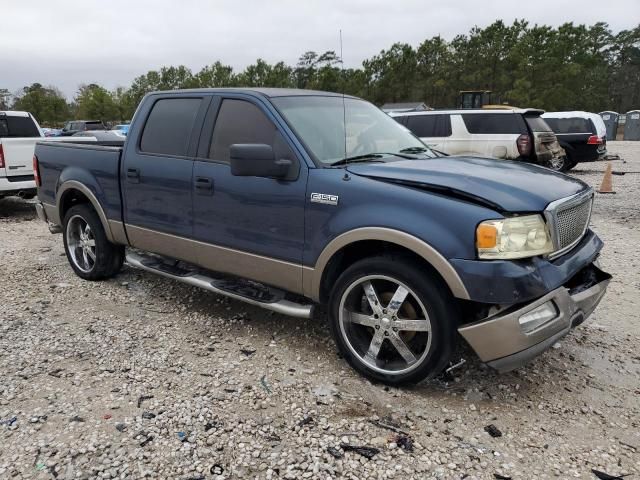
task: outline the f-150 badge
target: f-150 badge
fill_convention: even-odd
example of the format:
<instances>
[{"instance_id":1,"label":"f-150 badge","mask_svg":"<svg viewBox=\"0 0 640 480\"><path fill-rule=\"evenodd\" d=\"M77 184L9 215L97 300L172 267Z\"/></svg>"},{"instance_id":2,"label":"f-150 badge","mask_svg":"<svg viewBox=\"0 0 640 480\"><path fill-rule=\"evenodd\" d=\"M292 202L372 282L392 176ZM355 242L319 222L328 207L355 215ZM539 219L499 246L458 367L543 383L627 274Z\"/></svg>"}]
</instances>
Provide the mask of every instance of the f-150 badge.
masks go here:
<instances>
[{"instance_id":1,"label":"f-150 badge","mask_svg":"<svg viewBox=\"0 0 640 480\"><path fill-rule=\"evenodd\" d=\"M310 197L311 202L337 206L339 198L337 195L333 195L320 193L311 193L311 199Z\"/></svg>"}]
</instances>

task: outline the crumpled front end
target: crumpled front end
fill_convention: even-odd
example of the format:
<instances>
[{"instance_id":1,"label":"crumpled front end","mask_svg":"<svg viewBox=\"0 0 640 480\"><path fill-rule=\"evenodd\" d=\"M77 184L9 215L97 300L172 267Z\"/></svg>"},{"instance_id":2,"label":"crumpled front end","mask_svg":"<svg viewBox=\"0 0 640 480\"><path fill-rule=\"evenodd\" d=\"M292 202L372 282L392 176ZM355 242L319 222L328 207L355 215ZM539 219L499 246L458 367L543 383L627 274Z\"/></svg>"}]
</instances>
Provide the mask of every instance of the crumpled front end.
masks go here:
<instances>
[{"instance_id":1,"label":"crumpled front end","mask_svg":"<svg viewBox=\"0 0 640 480\"><path fill-rule=\"evenodd\" d=\"M548 349L574 327L584 322L595 309L606 292L611 276L592 263L581 270L564 285L531 302L502 309L497 313L487 318L459 328L459 332L471 346L482 361L501 372L509 371L519 367Z\"/></svg>"}]
</instances>

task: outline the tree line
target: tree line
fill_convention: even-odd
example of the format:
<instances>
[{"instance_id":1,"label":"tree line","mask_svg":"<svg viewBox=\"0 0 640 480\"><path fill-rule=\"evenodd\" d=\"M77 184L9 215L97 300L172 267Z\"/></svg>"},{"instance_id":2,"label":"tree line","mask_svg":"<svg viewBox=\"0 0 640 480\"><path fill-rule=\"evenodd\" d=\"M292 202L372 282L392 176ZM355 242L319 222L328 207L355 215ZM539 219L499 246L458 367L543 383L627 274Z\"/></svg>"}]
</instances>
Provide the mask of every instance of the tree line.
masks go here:
<instances>
[{"instance_id":1,"label":"tree line","mask_svg":"<svg viewBox=\"0 0 640 480\"><path fill-rule=\"evenodd\" d=\"M526 20L516 20L510 26L499 20L484 28L475 27L467 34L459 35L448 41L439 36L424 40L418 47L399 42L362 63L360 68L342 68L340 57L333 51L304 53L294 66L281 62L271 64L261 59L241 71L217 61L195 72L182 65L165 67L137 76L129 87L119 87L111 91L98 84L82 84L71 102L55 87L34 83L13 94L0 88L0 109L10 108L30 111L42 124L57 125L71 118L99 119L107 121L120 121L130 119L143 96L150 91L207 87L285 87L337 91L362 97L379 105L389 102L421 101L435 108L454 108L460 90L491 90L505 103L522 107L533 107L548 110L625 111L640 107L640 26L614 34L606 23L597 23L591 26L566 23L558 27L531 25Z\"/></svg>"}]
</instances>

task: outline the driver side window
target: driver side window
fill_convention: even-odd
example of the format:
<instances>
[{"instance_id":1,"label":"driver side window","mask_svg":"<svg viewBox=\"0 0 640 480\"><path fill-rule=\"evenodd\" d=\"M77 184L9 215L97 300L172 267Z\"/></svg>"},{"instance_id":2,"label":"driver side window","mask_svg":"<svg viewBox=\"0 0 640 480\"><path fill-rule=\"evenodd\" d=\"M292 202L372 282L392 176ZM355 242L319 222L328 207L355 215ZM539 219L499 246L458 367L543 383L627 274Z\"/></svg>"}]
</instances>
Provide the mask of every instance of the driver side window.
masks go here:
<instances>
[{"instance_id":1,"label":"driver side window","mask_svg":"<svg viewBox=\"0 0 640 480\"><path fill-rule=\"evenodd\" d=\"M236 99L224 99L217 116L208 155L210 159L226 163L230 163L229 152L230 146L234 144L265 144L273 147L275 158L286 158L291 160L295 159L289 147L275 125L263 112L260 108L250 102Z\"/></svg>"}]
</instances>

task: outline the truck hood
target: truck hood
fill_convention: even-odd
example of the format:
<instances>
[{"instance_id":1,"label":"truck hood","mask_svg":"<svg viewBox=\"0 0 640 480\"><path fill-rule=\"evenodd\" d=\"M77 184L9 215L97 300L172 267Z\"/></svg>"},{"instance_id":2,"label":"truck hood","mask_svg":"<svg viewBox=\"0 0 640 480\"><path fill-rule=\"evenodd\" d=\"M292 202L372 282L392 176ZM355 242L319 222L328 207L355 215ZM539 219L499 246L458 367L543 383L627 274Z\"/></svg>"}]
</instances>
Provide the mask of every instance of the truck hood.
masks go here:
<instances>
[{"instance_id":1,"label":"truck hood","mask_svg":"<svg viewBox=\"0 0 640 480\"><path fill-rule=\"evenodd\" d=\"M393 161L385 163L352 164L347 166L347 170L353 174L447 195L487 206L501 212L540 212L553 201L579 193L589 188L584 182L539 166L520 162L472 157L451 157Z\"/></svg>"}]
</instances>

